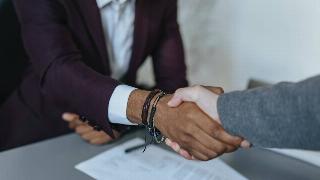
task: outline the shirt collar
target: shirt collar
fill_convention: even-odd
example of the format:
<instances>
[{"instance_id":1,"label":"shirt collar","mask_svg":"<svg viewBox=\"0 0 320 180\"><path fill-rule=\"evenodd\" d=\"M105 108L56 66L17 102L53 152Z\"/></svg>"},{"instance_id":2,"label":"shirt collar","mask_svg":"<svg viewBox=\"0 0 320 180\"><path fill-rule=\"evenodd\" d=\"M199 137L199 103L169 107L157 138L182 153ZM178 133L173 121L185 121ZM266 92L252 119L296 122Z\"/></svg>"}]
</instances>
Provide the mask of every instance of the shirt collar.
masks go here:
<instances>
[{"instance_id":1,"label":"shirt collar","mask_svg":"<svg viewBox=\"0 0 320 180\"><path fill-rule=\"evenodd\" d=\"M117 1L121 4L125 3L125 2L129 0L96 0L97 2L97 4L100 9L109 4L115 1Z\"/></svg>"}]
</instances>

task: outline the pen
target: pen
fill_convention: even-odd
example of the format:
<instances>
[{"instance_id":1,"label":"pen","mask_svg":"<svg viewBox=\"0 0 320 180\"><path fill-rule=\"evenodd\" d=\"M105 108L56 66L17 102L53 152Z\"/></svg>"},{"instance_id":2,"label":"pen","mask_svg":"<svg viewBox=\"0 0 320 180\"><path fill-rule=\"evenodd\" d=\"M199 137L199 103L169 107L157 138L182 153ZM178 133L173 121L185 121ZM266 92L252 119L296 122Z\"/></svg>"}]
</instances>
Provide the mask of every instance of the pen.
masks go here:
<instances>
[{"instance_id":1,"label":"pen","mask_svg":"<svg viewBox=\"0 0 320 180\"><path fill-rule=\"evenodd\" d=\"M139 149L145 147L145 143L142 143L144 144L134 146L129 148L125 149L125 153L129 153Z\"/></svg>"}]
</instances>

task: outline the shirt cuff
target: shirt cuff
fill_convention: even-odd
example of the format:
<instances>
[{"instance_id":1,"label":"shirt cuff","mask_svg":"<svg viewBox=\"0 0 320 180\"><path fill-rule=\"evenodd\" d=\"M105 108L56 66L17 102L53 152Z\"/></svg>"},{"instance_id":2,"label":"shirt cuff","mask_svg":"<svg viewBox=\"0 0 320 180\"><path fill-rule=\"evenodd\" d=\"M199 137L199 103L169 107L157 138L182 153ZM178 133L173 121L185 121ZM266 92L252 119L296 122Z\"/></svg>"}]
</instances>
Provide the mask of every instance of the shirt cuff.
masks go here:
<instances>
[{"instance_id":1,"label":"shirt cuff","mask_svg":"<svg viewBox=\"0 0 320 180\"><path fill-rule=\"evenodd\" d=\"M109 102L108 115L110 122L115 124L132 125L138 125L132 123L127 119L127 115L126 113L127 109L127 105L129 97L132 91L134 91L136 88L130 86L124 85L120 85L116 87L111 97Z\"/></svg>"}]
</instances>

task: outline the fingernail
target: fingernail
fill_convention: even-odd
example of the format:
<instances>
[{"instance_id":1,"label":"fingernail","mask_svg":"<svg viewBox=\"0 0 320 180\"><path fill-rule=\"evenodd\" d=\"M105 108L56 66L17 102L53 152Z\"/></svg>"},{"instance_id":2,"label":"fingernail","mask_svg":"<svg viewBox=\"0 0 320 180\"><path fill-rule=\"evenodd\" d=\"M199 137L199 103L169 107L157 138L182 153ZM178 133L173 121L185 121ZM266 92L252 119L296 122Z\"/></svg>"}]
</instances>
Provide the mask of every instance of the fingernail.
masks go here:
<instances>
[{"instance_id":1,"label":"fingernail","mask_svg":"<svg viewBox=\"0 0 320 180\"><path fill-rule=\"evenodd\" d=\"M180 149L180 146L176 143L172 143L173 150L174 149L177 153Z\"/></svg>"},{"instance_id":2,"label":"fingernail","mask_svg":"<svg viewBox=\"0 0 320 180\"><path fill-rule=\"evenodd\" d=\"M215 158L219 155L217 153L214 153L212 158Z\"/></svg>"},{"instance_id":3,"label":"fingernail","mask_svg":"<svg viewBox=\"0 0 320 180\"><path fill-rule=\"evenodd\" d=\"M251 143L245 140L241 143L241 147L244 148L250 148L251 144Z\"/></svg>"},{"instance_id":4,"label":"fingernail","mask_svg":"<svg viewBox=\"0 0 320 180\"><path fill-rule=\"evenodd\" d=\"M180 155L187 159L190 159L188 160L192 159L192 158L188 152L184 150L180 150Z\"/></svg>"},{"instance_id":5,"label":"fingernail","mask_svg":"<svg viewBox=\"0 0 320 180\"><path fill-rule=\"evenodd\" d=\"M171 146L172 145L172 141L168 139L165 141L166 145Z\"/></svg>"}]
</instances>

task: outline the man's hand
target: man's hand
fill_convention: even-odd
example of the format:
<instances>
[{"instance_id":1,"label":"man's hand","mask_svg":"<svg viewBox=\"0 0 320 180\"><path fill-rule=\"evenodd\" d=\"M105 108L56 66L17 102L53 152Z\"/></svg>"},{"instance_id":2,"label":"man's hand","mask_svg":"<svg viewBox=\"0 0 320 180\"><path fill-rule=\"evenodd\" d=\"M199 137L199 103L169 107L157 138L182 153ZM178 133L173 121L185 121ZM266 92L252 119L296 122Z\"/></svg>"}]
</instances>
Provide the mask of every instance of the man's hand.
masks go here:
<instances>
[{"instance_id":1,"label":"man's hand","mask_svg":"<svg viewBox=\"0 0 320 180\"><path fill-rule=\"evenodd\" d=\"M219 116L217 110L217 102L219 95L223 93L224 92L215 87L206 87L200 86L196 86L184 88L181 88L176 91L173 97L169 102L168 105L171 107L178 107L181 103L186 102L193 102L197 104L201 110L202 110L214 120L221 124Z\"/></svg>"},{"instance_id":2,"label":"man's hand","mask_svg":"<svg viewBox=\"0 0 320 180\"><path fill-rule=\"evenodd\" d=\"M219 96L219 95L223 93L224 92L220 90L214 87L193 86L193 87L184 88L178 89L175 93L173 97L169 102L168 105L171 107L175 107L179 106L182 102L193 102L197 104L200 108L202 110L214 120L220 124L222 124L220 120L217 108L217 103ZM245 140L241 143L241 147L245 148L249 148L250 147L250 143Z\"/></svg>"},{"instance_id":3,"label":"man's hand","mask_svg":"<svg viewBox=\"0 0 320 180\"><path fill-rule=\"evenodd\" d=\"M237 149L242 141L242 138L238 137L234 137L225 132L225 131L220 124L214 121L201 110L193 103L186 102L175 108L170 108L167 104L172 97L172 95L167 95L159 101L155 118L155 125L161 132L164 136L179 144L181 148L192 155L199 160L210 160L226 152L232 152ZM128 117L132 122L141 124L141 111L143 104L148 92L139 90L136 90L130 95L127 112Z\"/></svg>"},{"instance_id":4,"label":"man's hand","mask_svg":"<svg viewBox=\"0 0 320 180\"><path fill-rule=\"evenodd\" d=\"M97 131L87 124L80 121L79 117L77 114L69 113L64 113L62 117L63 119L69 123L69 127L75 131L81 138L90 143L94 145L100 145L108 143L114 140L109 135L102 131ZM120 133L114 130L115 131L113 131L116 138L120 137Z\"/></svg>"}]
</instances>

